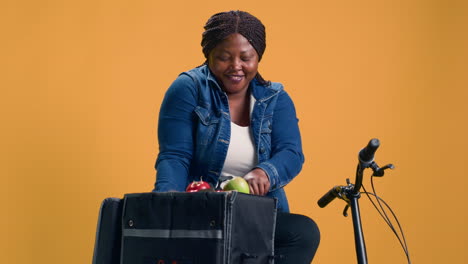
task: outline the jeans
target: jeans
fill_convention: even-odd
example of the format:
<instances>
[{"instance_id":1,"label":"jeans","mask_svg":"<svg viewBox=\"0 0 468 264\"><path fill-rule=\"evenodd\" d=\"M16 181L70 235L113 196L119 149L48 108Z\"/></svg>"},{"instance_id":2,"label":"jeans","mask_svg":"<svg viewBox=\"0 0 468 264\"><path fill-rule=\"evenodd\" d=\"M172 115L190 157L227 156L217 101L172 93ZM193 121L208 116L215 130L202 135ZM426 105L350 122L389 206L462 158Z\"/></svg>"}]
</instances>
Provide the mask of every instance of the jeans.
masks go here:
<instances>
[{"instance_id":1,"label":"jeans","mask_svg":"<svg viewBox=\"0 0 468 264\"><path fill-rule=\"evenodd\" d=\"M278 212L276 225L275 238L275 264L310 264L319 246L320 238L320 232L315 222L306 216L302 215Z\"/></svg>"}]
</instances>

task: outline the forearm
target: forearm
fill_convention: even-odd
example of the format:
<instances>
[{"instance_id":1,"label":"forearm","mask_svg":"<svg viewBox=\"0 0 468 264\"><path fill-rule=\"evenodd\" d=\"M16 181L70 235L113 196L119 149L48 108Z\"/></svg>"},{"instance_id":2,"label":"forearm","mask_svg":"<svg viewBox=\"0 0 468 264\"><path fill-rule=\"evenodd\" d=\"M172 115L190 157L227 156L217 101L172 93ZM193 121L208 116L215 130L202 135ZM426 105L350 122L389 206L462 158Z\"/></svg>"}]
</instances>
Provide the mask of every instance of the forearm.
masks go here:
<instances>
[{"instance_id":1,"label":"forearm","mask_svg":"<svg viewBox=\"0 0 468 264\"><path fill-rule=\"evenodd\" d=\"M158 161L156 164L156 170L157 170L155 187L153 191L159 192L172 191L184 191L188 183L188 167L184 163L177 159L159 159L158 157Z\"/></svg>"},{"instance_id":2,"label":"forearm","mask_svg":"<svg viewBox=\"0 0 468 264\"><path fill-rule=\"evenodd\" d=\"M292 150L283 150L275 155L270 159L255 166L262 169L267 175L270 181L270 190L272 191L283 187L289 183L293 179L298 175L302 168L304 158L302 154Z\"/></svg>"}]
</instances>

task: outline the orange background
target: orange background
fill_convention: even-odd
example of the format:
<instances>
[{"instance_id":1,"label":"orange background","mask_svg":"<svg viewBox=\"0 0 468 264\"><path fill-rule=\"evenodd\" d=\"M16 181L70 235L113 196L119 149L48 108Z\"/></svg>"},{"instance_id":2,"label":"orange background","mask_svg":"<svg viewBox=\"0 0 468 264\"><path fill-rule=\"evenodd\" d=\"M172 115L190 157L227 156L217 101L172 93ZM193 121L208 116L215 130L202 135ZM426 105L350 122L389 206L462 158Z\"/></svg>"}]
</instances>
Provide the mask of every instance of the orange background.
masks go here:
<instances>
[{"instance_id":1,"label":"orange background","mask_svg":"<svg viewBox=\"0 0 468 264\"><path fill-rule=\"evenodd\" d=\"M382 141L375 160L381 165L392 162L397 168L375 181L378 192L396 212L405 231L413 263L468 263L468 237L466 203L468 130L467 126L468 10L463 1L434 0L406 1L343 0L321 1L300 0L282 1L237 1L231 4L220 1L52 1L7 0L0 3L0 88L1 127L0 188L1 212L0 263L91 263L99 203L106 197L121 197L126 193L151 191L154 181L154 161L158 151L156 132L158 111L164 92L178 74L204 62L200 45L202 28L208 17L216 12L234 9L246 10L259 17L267 27L267 49L259 68L265 78L283 83L295 102L302 131L306 163L301 175L287 187L292 210L313 217L321 228L322 241L314 263L355 263L351 217L342 217L344 202L336 201L323 210L316 205L317 199L334 185L344 184L347 177L354 179L358 151L374 136ZM370 263L407 263L397 241L364 197L361 201L364 229ZM366 173L365 183L370 187Z\"/></svg>"}]
</instances>

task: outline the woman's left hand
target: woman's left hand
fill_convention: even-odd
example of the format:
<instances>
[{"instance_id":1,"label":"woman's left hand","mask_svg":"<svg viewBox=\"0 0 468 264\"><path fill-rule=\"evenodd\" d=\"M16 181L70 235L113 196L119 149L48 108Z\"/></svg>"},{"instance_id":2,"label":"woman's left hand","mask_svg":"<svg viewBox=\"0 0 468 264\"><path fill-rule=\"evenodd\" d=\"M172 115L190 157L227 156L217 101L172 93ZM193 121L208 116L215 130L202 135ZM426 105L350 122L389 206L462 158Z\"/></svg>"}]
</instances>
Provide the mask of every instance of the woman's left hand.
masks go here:
<instances>
[{"instance_id":1,"label":"woman's left hand","mask_svg":"<svg viewBox=\"0 0 468 264\"><path fill-rule=\"evenodd\" d=\"M270 184L269 179L265 172L261 169L260 168L256 168L245 175L244 178L249 184L251 194L260 195L264 196L263 195L267 194L270 188Z\"/></svg>"}]
</instances>

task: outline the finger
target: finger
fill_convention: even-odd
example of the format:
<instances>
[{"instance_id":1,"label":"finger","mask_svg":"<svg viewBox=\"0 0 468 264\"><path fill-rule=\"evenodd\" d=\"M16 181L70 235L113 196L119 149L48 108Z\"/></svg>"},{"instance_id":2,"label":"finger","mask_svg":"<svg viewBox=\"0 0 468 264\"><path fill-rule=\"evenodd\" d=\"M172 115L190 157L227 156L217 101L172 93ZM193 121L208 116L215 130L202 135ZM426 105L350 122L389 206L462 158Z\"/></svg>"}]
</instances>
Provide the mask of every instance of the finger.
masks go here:
<instances>
[{"instance_id":1,"label":"finger","mask_svg":"<svg viewBox=\"0 0 468 264\"><path fill-rule=\"evenodd\" d=\"M253 194L254 192L254 191L251 184L249 183L250 194Z\"/></svg>"},{"instance_id":2,"label":"finger","mask_svg":"<svg viewBox=\"0 0 468 264\"><path fill-rule=\"evenodd\" d=\"M270 188L270 183L268 180L265 185L265 195L269 192Z\"/></svg>"},{"instance_id":3,"label":"finger","mask_svg":"<svg viewBox=\"0 0 468 264\"><path fill-rule=\"evenodd\" d=\"M250 193L250 194L254 194L254 186L253 188L254 185L252 179L251 179L247 181L249 185Z\"/></svg>"},{"instance_id":4,"label":"finger","mask_svg":"<svg viewBox=\"0 0 468 264\"><path fill-rule=\"evenodd\" d=\"M258 194L263 196L265 193L265 188L263 187L265 187L263 183L259 183L259 190L258 188L259 192L260 193Z\"/></svg>"},{"instance_id":5,"label":"finger","mask_svg":"<svg viewBox=\"0 0 468 264\"><path fill-rule=\"evenodd\" d=\"M253 182L252 186L253 190L253 194L258 195L259 195L259 184L257 182Z\"/></svg>"}]
</instances>

